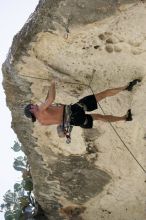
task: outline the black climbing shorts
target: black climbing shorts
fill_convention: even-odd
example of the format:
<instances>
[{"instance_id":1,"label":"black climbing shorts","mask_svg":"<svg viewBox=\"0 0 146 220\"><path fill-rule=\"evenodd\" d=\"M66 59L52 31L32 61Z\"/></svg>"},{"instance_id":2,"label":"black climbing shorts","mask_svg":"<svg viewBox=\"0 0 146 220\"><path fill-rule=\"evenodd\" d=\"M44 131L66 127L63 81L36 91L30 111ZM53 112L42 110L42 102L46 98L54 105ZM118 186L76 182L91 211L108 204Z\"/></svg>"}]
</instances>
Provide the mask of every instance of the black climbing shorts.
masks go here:
<instances>
[{"instance_id":1,"label":"black climbing shorts","mask_svg":"<svg viewBox=\"0 0 146 220\"><path fill-rule=\"evenodd\" d=\"M90 95L78 100L80 101L72 105L71 106L71 121L71 125L83 127L81 128L92 128L93 126L93 119L91 115L90 114L86 114L85 111L92 111L96 109L97 109L97 104L96 99L94 95Z\"/></svg>"}]
</instances>

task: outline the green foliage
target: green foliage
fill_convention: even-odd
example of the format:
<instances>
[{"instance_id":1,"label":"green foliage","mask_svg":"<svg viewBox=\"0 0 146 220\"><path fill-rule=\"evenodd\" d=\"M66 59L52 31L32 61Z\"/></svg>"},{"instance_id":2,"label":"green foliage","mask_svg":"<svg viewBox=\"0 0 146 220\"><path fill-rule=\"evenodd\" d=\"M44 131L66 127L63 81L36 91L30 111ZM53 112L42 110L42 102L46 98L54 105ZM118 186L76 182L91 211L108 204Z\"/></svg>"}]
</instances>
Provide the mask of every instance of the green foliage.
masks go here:
<instances>
[{"instance_id":1,"label":"green foliage","mask_svg":"<svg viewBox=\"0 0 146 220\"><path fill-rule=\"evenodd\" d=\"M20 156L16 158L15 159L13 165L13 166L15 170L23 172L25 169L26 171L27 163L27 158L25 157Z\"/></svg>"},{"instance_id":2,"label":"green foliage","mask_svg":"<svg viewBox=\"0 0 146 220\"><path fill-rule=\"evenodd\" d=\"M28 205L29 205L29 200L28 196L23 196L19 198L19 203L21 207L22 208Z\"/></svg>"},{"instance_id":3,"label":"green foliage","mask_svg":"<svg viewBox=\"0 0 146 220\"><path fill-rule=\"evenodd\" d=\"M24 216L21 209L17 209L17 210L6 211L4 216L5 218L5 220L25 220Z\"/></svg>"},{"instance_id":4,"label":"green foliage","mask_svg":"<svg viewBox=\"0 0 146 220\"><path fill-rule=\"evenodd\" d=\"M22 184L16 183L14 185L14 192L19 192L22 188L23 187Z\"/></svg>"},{"instance_id":5,"label":"green foliage","mask_svg":"<svg viewBox=\"0 0 146 220\"><path fill-rule=\"evenodd\" d=\"M14 188L14 192L13 192L10 190L7 191L3 197L5 203L1 204L1 210L3 210L5 211L5 215L4 215L6 220L24 220L24 215L22 211L24 207L29 205L30 203L30 197L29 199L30 194L28 195L24 195L25 190L23 186L23 180L21 184L17 183L15 183ZM32 188L32 182L33 181L29 181L27 188L28 189ZM29 186L30 182L31 182L31 186Z\"/></svg>"},{"instance_id":6,"label":"green foliage","mask_svg":"<svg viewBox=\"0 0 146 220\"><path fill-rule=\"evenodd\" d=\"M5 220L15 220L14 215L15 214L11 211L6 211L4 216Z\"/></svg>"},{"instance_id":7,"label":"green foliage","mask_svg":"<svg viewBox=\"0 0 146 220\"><path fill-rule=\"evenodd\" d=\"M33 190L33 186L32 179L28 177L28 179L27 177L24 181L23 179L23 188L27 191L32 191Z\"/></svg>"},{"instance_id":8,"label":"green foliage","mask_svg":"<svg viewBox=\"0 0 146 220\"><path fill-rule=\"evenodd\" d=\"M23 179L21 183L15 183L14 186L14 190L8 190L3 197L4 203L0 205L1 210L5 212L5 219L8 220L25 220L24 217L23 211L22 211L24 207L28 206L32 203L33 205L31 198L34 198L32 197L31 196L31 192L33 188L33 183L31 177L32 176L26 175L24 181ZM29 171L27 171L28 173L29 175Z\"/></svg>"},{"instance_id":9,"label":"green foliage","mask_svg":"<svg viewBox=\"0 0 146 220\"><path fill-rule=\"evenodd\" d=\"M1 213L5 207L5 204L3 202L0 206L1 211L0 209Z\"/></svg>"},{"instance_id":10,"label":"green foliage","mask_svg":"<svg viewBox=\"0 0 146 220\"><path fill-rule=\"evenodd\" d=\"M8 204L15 204L16 200L16 193L15 193L10 190L8 190L5 194L3 198L4 202Z\"/></svg>"},{"instance_id":11,"label":"green foliage","mask_svg":"<svg viewBox=\"0 0 146 220\"><path fill-rule=\"evenodd\" d=\"M16 152L19 152L21 149L21 145L16 141L14 141L14 143L13 147L10 148L12 149Z\"/></svg>"},{"instance_id":12,"label":"green foliage","mask_svg":"<svg viewBox=\"0 0 146 220\"><path fill-rule=\"evenodd\" d=\"M25 220L23 211L24 207L28 207L29 206L33 207L32 212L33 215L34 206L35 202L33 204L31 198L33 198L35 200L31 195L31 191L33 190L33 184L28 162L26 156L18 156L18 157L14 159L13 167L18 171L21 171L22 173L23 180L19 183L16 183L15 182L13 192L12 190L8 190L3 197L4 204L3 202L0 206L0 211L4 211L4 214L5 220ZM17 152L21 150L21 147L19 143L15 141L14 146L11 148L16 152Z\"/></svg>"}]
</instances>

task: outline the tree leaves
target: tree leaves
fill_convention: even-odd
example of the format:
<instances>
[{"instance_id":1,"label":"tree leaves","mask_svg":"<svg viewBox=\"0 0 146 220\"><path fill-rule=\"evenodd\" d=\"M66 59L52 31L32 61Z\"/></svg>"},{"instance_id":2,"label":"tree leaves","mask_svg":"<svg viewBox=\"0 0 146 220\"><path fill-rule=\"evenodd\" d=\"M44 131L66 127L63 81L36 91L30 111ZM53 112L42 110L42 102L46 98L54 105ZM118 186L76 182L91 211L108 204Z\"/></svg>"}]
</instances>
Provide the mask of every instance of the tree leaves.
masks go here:
<instances>
[{"instance_id":1,"label":"tree leaves","mask_svg":"<svg viewBox=\"0 0 146 220\"><path fill-rule=\"evenodd\" d=\"M10 148L12 149L16 152L19 152L21 149L21 145L16 141L14 141L14 143L13 147Z\"/></svg>"}]
</instances>

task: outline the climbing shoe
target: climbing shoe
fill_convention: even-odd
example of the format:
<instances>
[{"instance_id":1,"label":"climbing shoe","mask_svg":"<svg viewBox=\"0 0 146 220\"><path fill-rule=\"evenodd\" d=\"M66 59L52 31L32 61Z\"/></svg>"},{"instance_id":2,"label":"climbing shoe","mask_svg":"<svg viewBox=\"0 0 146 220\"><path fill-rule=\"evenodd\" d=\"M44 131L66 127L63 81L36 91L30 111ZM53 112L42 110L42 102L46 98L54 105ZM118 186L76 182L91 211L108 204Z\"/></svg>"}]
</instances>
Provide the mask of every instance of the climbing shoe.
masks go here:
<instances>
[{"instance_id":1,"label":"climbing shoe","mask_svg":"<svg viewBox=\"0 0 146 220\"><path fill-rule=\"evenodd\" d=\"M133 120L131 110L130 108L127 112L126 119L126 121L132 121Z\"/></svg>"},{"instance_id":2,"label":"climbing shoe","mask_svg":"<svg viewBox=\"0 0 146 220\"><path fill-rule=\"evenodd\" d=\"M142 82L141 81L140 79L136 79L130 82L129 83L129 84L126 88L125 90L132 91L134 85L135 86L138 82Z\"/></svg>"}]
</instances>

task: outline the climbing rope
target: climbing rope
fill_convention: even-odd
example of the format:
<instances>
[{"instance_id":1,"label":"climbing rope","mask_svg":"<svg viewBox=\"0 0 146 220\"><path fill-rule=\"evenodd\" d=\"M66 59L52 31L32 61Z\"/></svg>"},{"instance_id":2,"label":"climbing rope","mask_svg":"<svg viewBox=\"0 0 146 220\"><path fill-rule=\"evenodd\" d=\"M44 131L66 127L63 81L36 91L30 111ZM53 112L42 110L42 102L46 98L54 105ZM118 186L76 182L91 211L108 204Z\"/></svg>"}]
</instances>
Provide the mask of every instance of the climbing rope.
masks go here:
<instances>
[{"instance_id":1,"label":"climbing rope","mask_svg":"<svg viewBox=\"0 0 146 220\"><path fill-rule=\"evenodd\" d=\"M108 122L116 134L117 136L123 144L124 146L131 155L136 162L142 170L146 173L146 171L139 161L137 159L130 149L128 147L119 134L115 128L112 124L111 122ZM105 113L100 103L98 102L97 102L100 108L104 115L105 115ZM94 95L94 93L92 87L91 88L90 83L88 86Z\"/></svg>"},{"instance_id":2,"label":"climbing rope","mask_svg":"<svg viewBox=\"0 0 146 220\"><path fill-rule=\"evenodd\" d=\"M108 122L117 136L123 144L124 146L133 158L137 164L144 172L145 174L146 172L146 171L139 161L137 159L135 156L126 144L119 134L115 128L112 124L111 122ZM84 86L88 87L91 91L94 96L94 92L91 86L91 83L93 79L93 75L95 71L93 71L93 73L91 77L90 83L88 84L81 83L77 82L71 82L67 81L64 83L69 84L75 84ZM21 76L30 78L45 80L49 81L48 80L50 79L38 77L32 76L22 75L21 73ZM105 113L100 103L98 102L97 102L100 108L104 115L105 115Z\"/></svg>"},{"instance_id":3,"label":"climbing rope","mask_svg":"<svg viewBox=\"0 0 146 220\"><path fill-rule=\"evenodd\" d=\"M108 122L117 136L123 144L124 146L131 155L138 165L144 172L145 174L146 172L146 171L139 161L137 159L135 156L123 140L115 128L112 124L111 122ZM93 79L93 75L92 74L91 80L89 84L77 83L66 82L64 83L77 84L87 86L91 91L94 96L94 92L91 86L91 83ZM105 113L100 103L98 102L97 102L100 108L104 115L105 115Z\"/></svg>"}]
</instances>

